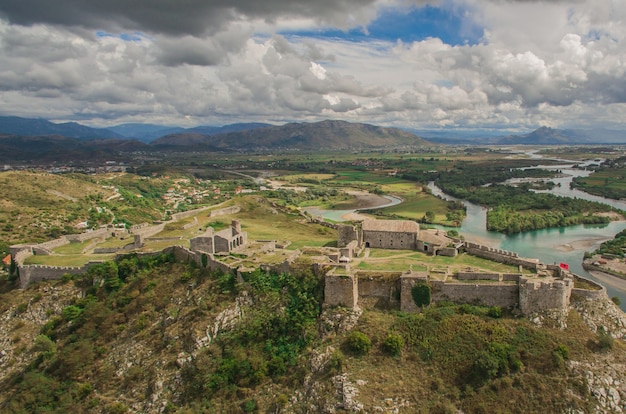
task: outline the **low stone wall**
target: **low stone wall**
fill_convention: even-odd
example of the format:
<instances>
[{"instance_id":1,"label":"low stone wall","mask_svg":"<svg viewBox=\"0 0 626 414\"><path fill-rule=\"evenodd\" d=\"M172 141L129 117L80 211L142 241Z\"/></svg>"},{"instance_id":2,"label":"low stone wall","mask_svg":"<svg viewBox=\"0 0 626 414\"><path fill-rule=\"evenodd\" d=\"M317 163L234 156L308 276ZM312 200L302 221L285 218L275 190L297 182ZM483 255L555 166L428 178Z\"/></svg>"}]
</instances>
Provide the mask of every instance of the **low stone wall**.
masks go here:
<instances>
[{"instance_id":1,"label":"low stone wall","mask_svg":"<svg viewBox=\"0 0 626 414\"><path fill-rule=\"evenodd\" d=\"M66 236L61 236L60 238L41 243L40 243L35 246L33 246L33 248L37 247L37 248L45 250L52 250L55 248L65 245L69 244L70 242Z\"/></svg>"},{"instance_id":2,"label":"low stone wall","mask_svg":"<svg viewBox=\"0 0 626 414\"><path fill-rule=\"evenodd\" d=\"M182 212L175 213L171 215L172 221L177 221L185 219L189 217L191 217L209 209L213 207L211 206L206 206L200 208Z\"/></svg>"},{"instance_id":3,"label":"low stone wall","mask_svg":"<svg viewBox=\"0 0 626 414\"><path fill-rule=\"evenodd\" d=\"M436 254L440 256L455 257L458 255L458 249L453 247L447 247L445 248L441 248L436 251Z\"/></svg>"},{"instance_id":4,"label":"low stone wall","mask_svg":"<svg viewBox=\"0 0 626 414\"><path fill-rule=\"evenodd\" d=\"M141 228L133 231L133 234L142 238L147 238L159 233L163 230L166 224L165 222L154 225Z\"/></svg>"},{"instance_id":5,"label":"low stone wall","mask_svg":"<svg viewBox=\"0 0 626 414\"><path fill-rule=\"evenodd\" d=\"M471 272L458 272L456 277L460 280L481 280L500 281L502 276L498 273Z\"/></svg>"},{"instance_id":6,"label":"low stone wall","mask_svg":"<svg viewBox=\"0 0 626 414\"><path fill-rule=\"evenodd\" d=\"M63 236L71 243L81 243L87 240L98 238L106 238L110 236L110 233L115 231L115 229L99 228L100 229L85 232L78 234L72 234Z\"/></svg>"},{"instance_id":7,"label":"low stone wall","mask_svg":"<svg viewBox=\"0 0 626 414\"><path fill-rule=\"evenodd\" d=\"M472 255L484 258L501 263L519 266L532 270L537 270L539 264L538 260L520 258L516 253L477 244L476 243L466 242L464 246L466 252Z\"/></svg>"},{"instance_id":8,"label":"low stone wall","mask_svg":"<svg viewBox=\"0 0 626 414\"><path fill-rule=\"evenodd\" d=\"M575 279L580 279L584 282L592 285L598 288L595 290L587 289L583 289L574 287L572 290L572 295L576 295L578 297L596 300L603 300L608 298L606 287L592 280L576 275L574 275L574 284L576 283Z\"/></svg>"},{"instance_id":9,"label":"low stone wall","mask_svg":"<svg viewBox=\"0 0 626 414\"><path fill-rule=\"evenodd\" d=\"M235 206L228 207L211 211L209 215L209 217L216 217L226 215L230 215L239 213L241 211L241 207L239 205L235 205Z\"/></svg>"}]
</instances>

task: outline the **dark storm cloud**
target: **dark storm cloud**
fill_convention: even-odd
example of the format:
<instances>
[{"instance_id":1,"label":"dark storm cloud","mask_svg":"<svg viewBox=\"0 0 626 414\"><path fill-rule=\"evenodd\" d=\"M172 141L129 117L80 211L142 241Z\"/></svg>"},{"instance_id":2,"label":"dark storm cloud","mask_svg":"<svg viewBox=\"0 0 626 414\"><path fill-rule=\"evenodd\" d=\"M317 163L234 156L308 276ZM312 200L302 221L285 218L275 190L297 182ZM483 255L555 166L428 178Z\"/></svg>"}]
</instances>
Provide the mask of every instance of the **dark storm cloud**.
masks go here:
<instances>
[{"instance_id":1,"label":"dark storm cloud","mask_svg":"<svg viewBox=\"0 0 626 414\"><path fill-rule=\"evenodd\" d=\"M364 23L374 0L234 0L178 0L131 0L5 0L0 3L0 15L4 15L11 23L23 25L32 25L37 23L111 30L138 30L153 33L164 33L174 35L190 34L196 36L213 33L219 30L228 22L245 18L260 18L271 22L280 16L312 18L322 23L342 28L354 27Z\"/></svg>"}]
</instances>

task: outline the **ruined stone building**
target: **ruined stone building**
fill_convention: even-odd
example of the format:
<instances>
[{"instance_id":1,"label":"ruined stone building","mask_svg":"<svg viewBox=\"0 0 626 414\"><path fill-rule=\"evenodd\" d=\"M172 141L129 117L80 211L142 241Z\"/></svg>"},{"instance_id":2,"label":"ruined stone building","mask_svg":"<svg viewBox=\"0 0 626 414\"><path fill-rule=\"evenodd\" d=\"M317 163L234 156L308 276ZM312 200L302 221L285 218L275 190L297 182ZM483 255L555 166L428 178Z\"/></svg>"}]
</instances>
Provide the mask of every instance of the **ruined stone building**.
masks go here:
<instances>
[{"instance_id":1,"label":"ruined stone building","mask_svg":"<svg viewBox=\"0 0 626 414\"><path fill-rule=\"evenodd\" d=\"M240 222L237 220L233 220L230 227L217 232L216 233L212 227L208 227L203 235L190 239L190 247L192 251L199 251L210 254L223 253L228 253L240 247L246 245L248 241L247 236L247 232L242 231Z\"/></svg>"}]
</instances>

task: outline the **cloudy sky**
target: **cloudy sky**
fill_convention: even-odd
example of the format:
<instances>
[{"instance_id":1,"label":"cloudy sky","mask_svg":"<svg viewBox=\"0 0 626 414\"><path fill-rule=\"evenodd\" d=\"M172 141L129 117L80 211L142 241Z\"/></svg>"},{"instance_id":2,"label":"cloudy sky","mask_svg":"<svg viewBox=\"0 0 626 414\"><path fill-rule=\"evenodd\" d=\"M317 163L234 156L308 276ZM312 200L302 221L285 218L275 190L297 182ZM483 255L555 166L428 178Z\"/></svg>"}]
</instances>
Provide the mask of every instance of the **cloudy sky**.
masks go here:
<instances>
[{"instance_id":1,"label":"cloudy sky","mask_svg":"<svg viewBox=\"0 0 626 414\"><path fill-rule=\"evenodd\" d=\"M509 131L528 131L544 125L557 128L588 127L626 128L626 5L623 0L536 1L478 0L110 0L3 0L0 4L0 114L78 122L93 126L110 126L131 121L184 126L227 124L237 122L309 122L332 119L420 129L446 128Z\"/></svg>"}]
</instances>

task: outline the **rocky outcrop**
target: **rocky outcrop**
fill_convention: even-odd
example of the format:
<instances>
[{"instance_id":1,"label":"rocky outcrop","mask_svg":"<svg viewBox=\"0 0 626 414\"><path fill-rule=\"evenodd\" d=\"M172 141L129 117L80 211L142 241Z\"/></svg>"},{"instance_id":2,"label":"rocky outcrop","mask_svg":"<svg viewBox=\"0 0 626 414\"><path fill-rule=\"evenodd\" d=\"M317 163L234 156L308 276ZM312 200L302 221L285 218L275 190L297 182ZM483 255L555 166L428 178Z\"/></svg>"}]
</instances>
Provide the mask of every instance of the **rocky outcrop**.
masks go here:
<instances>
[{"instance_id":1,"label":"rocky outcrop","mask_svg":"<svg viewBox=\"0 0 626 414\"><path fill-rule=\"evenodd\" d=\"M626 339L626 314L607 297L601 300L596 300L581 298L571 302L572 307L582 316L583 320L592 332L598 332L600 329L609 334L614 338L619 339Z\"/></svg>"}]
</instances>

